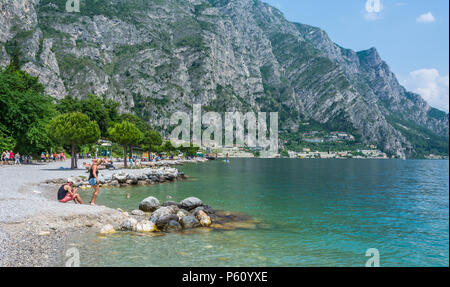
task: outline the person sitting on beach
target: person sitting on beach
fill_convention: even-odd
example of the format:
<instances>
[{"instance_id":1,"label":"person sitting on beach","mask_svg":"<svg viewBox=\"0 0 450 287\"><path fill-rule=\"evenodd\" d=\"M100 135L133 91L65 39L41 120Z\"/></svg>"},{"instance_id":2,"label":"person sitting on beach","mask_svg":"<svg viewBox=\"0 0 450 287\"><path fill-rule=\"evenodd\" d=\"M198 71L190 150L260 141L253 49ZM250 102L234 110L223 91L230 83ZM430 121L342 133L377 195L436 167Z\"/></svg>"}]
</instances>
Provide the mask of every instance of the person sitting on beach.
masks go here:
<instances>
[{"instance_id":1,"label":"person sitting on beach","mask_svg":"<svg viewBox=\"0 0 450 287\"><path fill-rule=\"evenodd\" d=\"M82 200L80 196L77 192L77 188L72 188L74 181L73 179L69 178L68 180L67 178L67 183L61 186L58 191L58 201L62 203L64 203L68 202L72 200L77 204L83 204Z\"/></svg>"},{"instance_id":2,"label":"person sitting on beach","mask_svg":"<svg viewBox=\"0 0 450 287\"><path fill-rule=\"evenodd\" d=\"M112 160L107 160L109 159L105 158L103 160L104 165L106 169L111 169L109 170L115 169L114 165Z\"/></svg>"}]
</instances>

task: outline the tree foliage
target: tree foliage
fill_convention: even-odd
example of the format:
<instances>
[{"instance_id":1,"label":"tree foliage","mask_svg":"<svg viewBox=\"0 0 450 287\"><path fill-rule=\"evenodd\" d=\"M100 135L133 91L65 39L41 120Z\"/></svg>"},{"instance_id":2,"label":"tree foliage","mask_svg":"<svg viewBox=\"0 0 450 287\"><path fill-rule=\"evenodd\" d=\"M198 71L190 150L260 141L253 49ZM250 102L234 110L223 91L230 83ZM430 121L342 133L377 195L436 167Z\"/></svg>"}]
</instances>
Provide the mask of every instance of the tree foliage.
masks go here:
<instances>
[{"instance_id":1,"label":"tree foliage","mask_svg":"<svg viewBox=\"0 0 450 287\"><path fill-rule=\"evenodd\" d=\"M23 154L36 154L51 147L52 143L46 131L45 126L49 123L50 119L57 114L52 98L44 94L44 87L39 83L37 78L30 75L11 66L0 72L0 123L1 127L0 138L0 146L8 146L13 149Z\"/></svg>"},{"instance_id":2,"label":"tree foliage","mask_svg":"<svg viewBox=\"0 0 450 287\"><path fill-rule=\"evenodd\" d=\"M143 133L137 128L135 124L128 121L122 121L121 123L117 123L112 127L108 129L108 133L111 140L116 143L122 145L124 149L124 164L127 168L127 146L131 147L138 144L142 141L143 137Z\"/></svg>"},{"instance_id":3,"label":"tree foliage","mask_svg":"<svg viewBox=\"0 0 450 287\"><path fill-rule=\"evenodd\" d=\"M115 101L97 96L92 94L83 99L78 99L71 96L67 96L63 99L58 102L57 108L60 113L80 112L88 116L92 120L97 122L99 126L102 136L106 138L108 128L112 126L114 123L119 121L120 117L118 112L118 108L119 104Z\"/></svg>"},{"instance_id":4,"label":"tree foliage","mask_svg":"<svg viewBox=\"0 0 450 287\"><path fill-rule=\"evenodd\" d=\"M72 168L76 167L76 161L74 162L76 148L80 145L87 144L91 144L97 142L100 137L100 130L98 124L94 121L90 120L88 116L78 112L68 113L60 115L51 120L47 127L47 130L53 140L62 145L70 145L72 150Z\"/></svg>"},{"instance_id":5,"label":"tree foliage","mask_svg":"<svg viewBox=\"0 0 450 287\"><path fill-rule=\"evenodd\" d=\"M162 143L162 139L160 135L157 131L152 130L148 130L144 133L142 143L143 148L149 151L154 151L155 149L155 147L160 146Z\"/></svg>"}]
</instances>

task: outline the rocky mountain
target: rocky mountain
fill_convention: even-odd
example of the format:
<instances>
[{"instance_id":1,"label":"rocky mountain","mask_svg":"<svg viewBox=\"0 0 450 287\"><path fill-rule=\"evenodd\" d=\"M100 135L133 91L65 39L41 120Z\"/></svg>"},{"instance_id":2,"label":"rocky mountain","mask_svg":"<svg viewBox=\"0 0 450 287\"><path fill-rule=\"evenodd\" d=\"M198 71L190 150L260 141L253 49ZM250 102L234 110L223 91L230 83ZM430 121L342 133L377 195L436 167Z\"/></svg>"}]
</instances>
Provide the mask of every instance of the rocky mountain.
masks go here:
<instances>
[{"instance_id":1,"label":"rocky mountain","mask_svg":"<svg viewBox=\"0 0 450 287\"><path fill-rule=\"evenodd\" d=\"M58 99L68 95L83 97L91 93L108 97L120 102L123 110L131 111L163 129L168 127L170 113L180 110L191 111L193 103L201 103L204 110L225 111L279 111L281 130L295 133L301 123L311 120L332 128L350 131L356 134L362 142L376 144L388 153L402 157L418 156L420 150L434 148L448 153L449 115L431 107L418 95L410 92L401 86L387 64L381 59L375 48L358 52L343 48L333 42L323 30L307 25L288 22L280 11L258 0L81 0L80 13L66 11L66 0L0 0L0 66L7 65L14 51L19 50L22 68L40 79L49 94Z\"/></svg>"}]
</instances>

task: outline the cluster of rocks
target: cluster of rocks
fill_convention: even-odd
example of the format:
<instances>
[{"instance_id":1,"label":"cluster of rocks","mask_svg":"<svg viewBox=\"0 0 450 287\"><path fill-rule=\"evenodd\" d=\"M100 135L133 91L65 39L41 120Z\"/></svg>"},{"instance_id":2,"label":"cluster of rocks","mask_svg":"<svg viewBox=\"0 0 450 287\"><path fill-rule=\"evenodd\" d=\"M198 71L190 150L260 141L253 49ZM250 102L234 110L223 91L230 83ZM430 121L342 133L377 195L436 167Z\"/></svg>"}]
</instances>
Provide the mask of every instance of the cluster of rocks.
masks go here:
<instances>
[{"instance_id":1,"label":"cluster of rocks","mask_svg":"<svg viewBox=\"0 0 450 287\"><path fill-rule=\"evenodd\" d=\"M136 170L123 170L117 171L101 170L99 175L100 187L126 187L136 185L141 186L157 184L158 183L171 182L185 179L186 177L183 172L181 172L174 168L166 167L162 167L158 168L147 168ZM73 178L75 182L74 185L83 189L90 188L87 177L78 176ZM66 182L66 179L55 179L46 181L49 184L62 184Z\"/></svg>"},{"instance_id":2,"label":"cluster of rocks","mask_svg":"<svg viewBox=\"0 0 450 287\"><path fill-rule=\"evenodd\" d=\"M204 204L201 200L195 197L190 197L183 200L179 203L172 201L167 201L162 204L154 197L149 197L140 202L138 210L133 210L130 214L123 212L127 217L118 228L120 231L146 232L154 232L161 231L168 232L201 227L210 227L214 218L216 218L216 211L209 206ZM100 232L102 234L108 234L117 232L113 225L105 225Z\"/></svg>"},{"instance_id":3,"label":"cluster of rocks","mask_svg":"<svg viewBox=\"0 0 450 287\"><path fill-rule=\"evenodd\" d=\"M100 179L100 183L107 186L118 187L124 187L132 185L151 185L157 183L169 182L178 180L185 179L184 173L180 172L174 168L170 168L164 167L162 168L153 168L141 169L139 173L127 173L122 170L118 173L115 173L110 176L106 176Z\"/></svg>"}]
</instances>

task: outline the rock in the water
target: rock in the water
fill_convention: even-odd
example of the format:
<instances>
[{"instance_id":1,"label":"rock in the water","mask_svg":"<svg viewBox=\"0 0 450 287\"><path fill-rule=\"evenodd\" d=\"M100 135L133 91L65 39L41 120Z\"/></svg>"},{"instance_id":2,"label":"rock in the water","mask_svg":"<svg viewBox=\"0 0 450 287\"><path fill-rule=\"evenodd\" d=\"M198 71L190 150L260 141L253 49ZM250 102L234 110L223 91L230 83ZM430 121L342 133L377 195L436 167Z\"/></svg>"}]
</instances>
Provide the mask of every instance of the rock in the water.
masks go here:
<instances>
[{"instance_id":1,"label":"rock in the water","mask_svg":"<svg viewBox=\"0 0 450 287\"><path fill-rule=\"evenodd\" d=\"M103 226L100 231L100 234L110 234L115 233L115 230L113 226L109 224L108 224L104 226Z\"/></svg>"},{"instance_id":2,"label":"rock in the water","mask_svg":"<svg viewBox=\"0 0 450 287\"><path fill-rule=\"evenodd\" d=\"M199 220L203 217L207 216L207 215L203 210L199 210L197 211L194 213L193 213L195 217Z\"/></svg>"},{"instance_id":3,"label":"rock in the water","mask_svg":"<svg viewBox=\"0 0 450 287\"><path fill-rule=\"evenodd\" d=\"M200 225L199 221L193 216L189 215L181 218L180 222L183 228L187 229L191 228L195 228L200 226Z\"/></svg>"},{"instance_id":4,"label":"rock in the water","mask_svg":"<svg viewBox=\"0 0 450 287\"><path fill-rule=\"evenodd\" d=\"M202 217L200 221L201 226L205 227L209 227L212 223L211 218L208 216L204 216L206 217Z\"/></svg>"},{"instance_id":5,"label":"rock in the water","mask_svg":"<svg viewBox=\"0 0 450 287\"><path fill-rule=\"evenodd\" d=\"M148 197L142 201L141 202L139 205L139 209L145 212L152 212L159 208L160 206L160 202L154 197Z\"/></svg>"},{"instance_id":6,"label":"rock in the water","mask_svg":"<svg viewBox=\"0 0 450 287\"><path fill-rule=\"evenodd\" d=\"M156 223L156 221L160 218L164 216L172 215L175 213L171 206L167 207L161 207L157 209L157 210L152 213L150 220Z\"/></svg>"},{"instance_id":7,"label":"rock in the water","mask_svg":"<svg viewBox=\"0 0 450 287\"><path fill-rule=\"evenodd\" d=\"M128 175L126 174L121 173L117 174L113 174L112 178L116 180L120 183L125 183L127 181L128 177Z\"/></svg>"},{"instance_id":8,"label":"rock in the water","mask_svg":"<svg viewBox=\"0 0 450 287\"><path fill-rule=\"evenodd\" d=\"M211 215L216 213L215 210L211 208L211 207L207 205L203 205L203 206L196 207L195 209L191 210L191 213L194 214L198 211L202 210L203 211L208 215Z\"/></svg>"},{"instance_id":9,"label":"rock in the water","mask_svg":"<svg viewBox=\"0 0 450 287\"><path fill-rule=\"evenodd\" d=\"M181 207L188 210L191 210L199 206L203 205L203 202L199 199L195 197L189 197L180 202Z\"/></svg>"},{"instance_id":10,"label":"rock in the water","mask_svg":"<svg viewBox=\"0 0 450 287\"><path fill-rule=\"evenodd\" d=\"M133 218L128 218L130 219L126 219L121 225L121 229L124 230L128 231L132 231L136 230L137 220Z\"/></svg>"},{"instance_id":11,"label":"rock in the water","mask_svg":"<svg viewBox=\"0 0 450 287\"><path fill-rule=\"evenodd\" d=\"M145 214L145 212L141 210L133 210L131 213L132 215L137 216L144 216Z\"/></svg>"},{"instance_id":12,"label":"rock in the water","mask_svg":"<svg viewBox=\"0 0 450 287\"><path fill-rule=\"evenodd\" d=\"M144 220L137 223L136 227L136 231L139 232L153 232L157 230L157 229L156 225L152 222L147 220Z\"/></svg>"},{"instance_id":13,"label":"rock in the water","mask_svg":"<svg viewBox=\"0 0 450 287\"><path fill-rule=\"evenodd\" d=\"M167 225L166 224L164 230L167 231L174 231L181 230L182 228L182 227L179 222L175 220L170 220L172 221L169 221Z\"/></svg>"},{"instance_id":14,"label":"rock in the water","mask_svg":"<svg viewBox=\"0 0 450 287\"><path fill-rule=\"evenodd\" d=\"M200 223L203 227L207 227L211 225L211 218L202 210L200 210L195 213L195 217L200 221Z\"/></svg>"},{"instance_id":15,"label":"rock in the water","mask_svg":"<svg viewBox=\"0 0 450 287\"><path fill-rule=\"evenodd\" d=\"M178 216L174 214L169 214L171 215L166 215L161 217L156 220L156 225L158 228L159 229L164 230L166 226L167 225L168 225L170 221L178 221Z\"/></svg>"}]
</instances>

